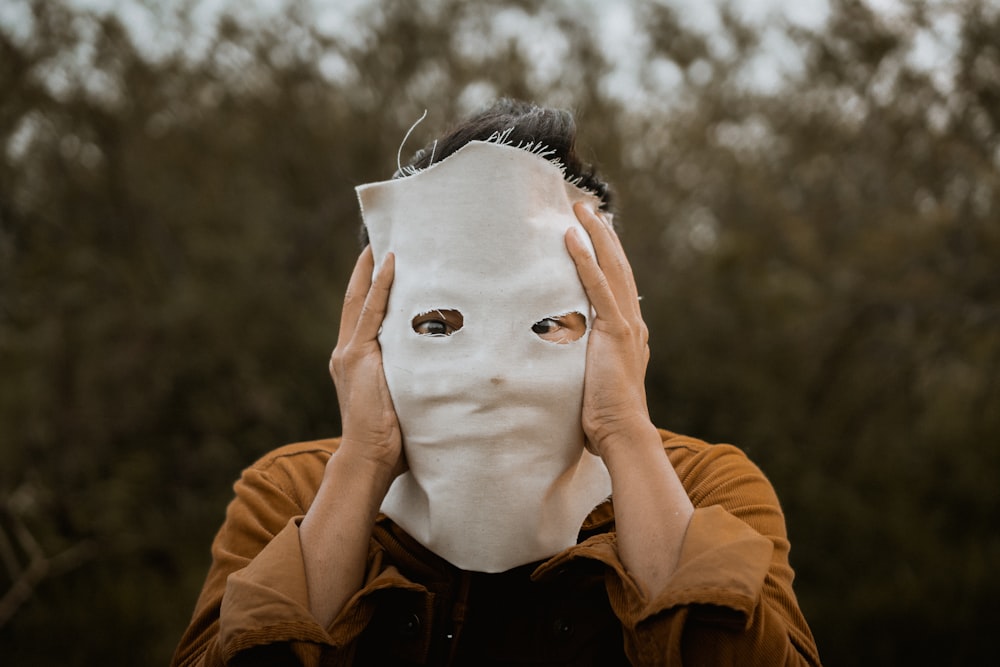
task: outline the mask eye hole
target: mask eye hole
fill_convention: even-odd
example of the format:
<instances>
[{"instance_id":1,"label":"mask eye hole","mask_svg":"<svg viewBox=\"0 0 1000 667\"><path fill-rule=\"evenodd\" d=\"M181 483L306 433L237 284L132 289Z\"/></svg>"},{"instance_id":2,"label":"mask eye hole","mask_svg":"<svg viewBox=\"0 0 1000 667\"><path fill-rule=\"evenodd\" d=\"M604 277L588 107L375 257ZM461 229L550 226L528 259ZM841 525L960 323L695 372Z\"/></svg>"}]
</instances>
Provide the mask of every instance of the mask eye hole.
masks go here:
<instances>
[{"instance_id":1,"label":"mask eye hole","mask_svg":"<svg viewBox=\"0 0 1000 667\"><path fill-rule=\"evenodd\" d=\"M435 309L418 314L412 319L411 324L414 332L420 335L439 337L448 336L462 328L464 324L464 317L459 311L450 309Z\"/></svg>"},{"instance_id":2,"label":"mask eye hole","mask_svg":"<svg viewBox=\"0 0 1000 667\"><path fill-rule=\"evenodd\" d=\"M566 344L580 339L586 331L587 324L586 319L581 313L572 312L566 314L550 316L535 323L531 326L532 331L542 339L549 342L560 344Z\"/></svg>"}]
</instances>

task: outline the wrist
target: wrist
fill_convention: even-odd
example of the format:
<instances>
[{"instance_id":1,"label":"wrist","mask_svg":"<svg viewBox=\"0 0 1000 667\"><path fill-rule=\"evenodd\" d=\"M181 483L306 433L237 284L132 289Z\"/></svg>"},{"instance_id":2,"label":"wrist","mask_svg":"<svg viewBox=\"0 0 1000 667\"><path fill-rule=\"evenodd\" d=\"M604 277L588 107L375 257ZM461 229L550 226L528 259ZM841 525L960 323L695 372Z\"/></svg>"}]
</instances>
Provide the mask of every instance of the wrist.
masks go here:
<instances>
[{"instance_id":1,"label":"wrist","mask_svg":"<svg viewBox=\"0 0 1000 667\"><path fill-rule=\"evenodd\" d=\"M642 462L662 458L662 439L658 431L651 421L644 418L606 435L602 437L595 448L604 461L610 472L617 468L625 466L642 465Z\"/></svg>"},{"instance_id":2,"label":"wrist","mask_svg":"<svg viewBox=\"0 0 1000 667\"><path fill-rule=\"evenodd\" d=\"M367 443L355 442L346 438L341 440L340 448L331 456L326 469L326 477L337 477L342 483L349 478L350 485L361 484L373 490L381 500L394 480L403 470L400 464L401 455L397 455L395 461L390 461L388 457L380 456L372 452L373 446Z\"/></svg>"}]
</instances>

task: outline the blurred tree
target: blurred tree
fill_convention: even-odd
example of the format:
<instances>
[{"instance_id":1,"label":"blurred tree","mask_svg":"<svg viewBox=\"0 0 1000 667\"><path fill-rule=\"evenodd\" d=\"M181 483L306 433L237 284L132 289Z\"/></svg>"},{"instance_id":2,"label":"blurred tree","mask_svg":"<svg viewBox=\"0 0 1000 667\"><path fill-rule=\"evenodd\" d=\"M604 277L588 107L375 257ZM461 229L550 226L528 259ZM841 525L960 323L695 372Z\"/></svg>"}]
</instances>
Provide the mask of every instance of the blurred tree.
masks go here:
<instances>
[{"instance_id":1,"label":"blurred tree","mask_svg":"<svg viewBox=\"0 0 1000 667\"><path fill-rule=\"evenodd\" d=\"M361 8L349 36L324 34L309 2L294 2L267 20L227 14L196 48L193 1L160 12L176 46L153 53L111 15L92 14L60 1L24 0L26 26L0 26L0 465L0 649L13 664L165 663L190 613L233 479L257 456L282 442L336 434L339 424L325 362L334 341L344 283L357 253L354 185L391 175L401 137L426 108L433 119L413 132L411 152L449 120L500 94L578 109L584 153L593 155L618 188L624 232L653 336L648 396L657 422L678 431L743 445L771 476L787 509L802 603L830 664L961 664L988 660L986 629L1000 620L998 562L1000 391L1000 228L996 223L1000 191L1000 16L987 0L912 3L892 21L856 0L834 0L827 26L753 25L723 6L718 34L702 34L664 3L635 3L640 88L623 97L591 14L570 3L517 0L491 3L386 1ZM777 87L755 87L750 66L765 51L766 31L780 32L803 60ZM954 57L938 68L923 67L913 53L943 25L952 25ZM50 640L53 626L78 640L69 648Z\"/></svg>"},{"instance_id":2,"label":"blurred tree","mask_svg":"<svg viewBox=\"0 0 1000 667\"><path fill-rule=\"evenodd\" d=\"M773 477L788 512L802 599L827 659L836 664L965 664L985 657L987 628L1000 619L998 581L985 564L1000 557L1000 538L994 525L1000 510L1000 492L987 480L998 473L1000 421L1000 283L996 269L1000 256L1000 144L995 99L1000 90L1000 16L985 3L916 4L895 21L887 21L858 2L833 2L830 22L819 31L789 30L804 54L802 69L777 94L747 90L739 64L754 52L751 38L738 57L716 58L706 44L680 42L689 52L676 57L677 39L656 46L680 66L706 58L713 77L693 90L691 110L672 115L665 136L671 148L644 168L646 178L623 180L644 189L628 194L632 217L667 222L633 229L632 244L643 253L637 268L649 302L654 358L649 381L661 422L712 438L739 440ZM915 63L914 45L950 20L959 24L951 76ZM651 25L674 25L669 10L650 6ZM640 131L647 138L665 124L651 116Z\"/></svg>"}]
</instances>

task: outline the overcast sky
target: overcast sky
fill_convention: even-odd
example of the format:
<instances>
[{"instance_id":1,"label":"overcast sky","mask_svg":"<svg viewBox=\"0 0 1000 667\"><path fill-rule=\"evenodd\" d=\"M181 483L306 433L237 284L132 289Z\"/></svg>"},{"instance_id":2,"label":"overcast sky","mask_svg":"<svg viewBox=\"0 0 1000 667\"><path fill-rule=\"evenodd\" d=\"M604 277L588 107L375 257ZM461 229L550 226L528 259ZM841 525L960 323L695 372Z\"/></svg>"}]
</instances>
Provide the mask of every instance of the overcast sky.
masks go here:
<instances>
[{"instance_id":1,"label":"overcast sky","mask_svg":"<svg viewBox=\"0 0 1000 667\"><path fill-rule=\"evenodd\" d=\"M258 13L264 16L280 11L286 0L203 0L193 3L193 25L205 27L202 33L181 35L163 24L164 8L179 0L63 0L80 7L100 12L115 12L137 37L137 43L150 55L177 51L197 55L200 44L206 44L218 16L228 8L236 14ZM793 46L777 27L779 16L792 23L809 28L820 28L829 14L829 0L728 0L740 16L760 28L763 47L762 55L744 66L745 79L755 86L766 89L780 85L783 73L795 71L800 59ZM631 74L637 70L636 61L644 57L641 40L642 30L636 24L632 10L633 2L609 2L605 0L550 0L554 4L569 4L596 15L594 24L601 27L596 33L602 47L619 73L609 81L610 93L626 97L637 94L637 84ZM552 28L517 10L511 10L499 18L490 29L495 39L513 38L534 63L551 63L548 71L541 67L540 80L559 79L559 41ZM943 80L947 78L948 48L958 23L943 12L935 30L919 36L910 57L925 68L940 72ZM364 38L352 25L352 16L375 0L311 0L316 9L317 27L324 33L347 40ZM720 38L711 42L713 48L725 50L717 9L723 0L658 0L677 9L682 21L690 28ZM0 0L0 25L13 32L23 32L30 20L27 0ZM908 0L862 0L875 9L890 17L905 10ZM681 77L674 64L663 62L655 70L663 88L668 88ZM332 57L326 65L332 78L344 64ZM947 0L930 0L931 5L944 6Z\"/></svg>"}]
</instances>

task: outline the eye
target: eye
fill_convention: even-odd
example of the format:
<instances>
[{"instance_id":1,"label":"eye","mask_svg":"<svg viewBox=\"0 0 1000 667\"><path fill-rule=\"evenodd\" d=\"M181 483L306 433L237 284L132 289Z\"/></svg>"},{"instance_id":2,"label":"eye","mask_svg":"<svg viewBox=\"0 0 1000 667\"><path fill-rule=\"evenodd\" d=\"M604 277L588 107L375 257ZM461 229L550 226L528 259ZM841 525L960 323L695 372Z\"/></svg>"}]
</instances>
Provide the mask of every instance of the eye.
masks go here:
<instances>
[{"instance_id":1,"label":"eye","mask_svg":"<svg viewBox=\"0 0 1000 667\"><path fill-rule=\"evenodd\" d=\"M559 329L560 325L554 318L546 318L532 325L532 331L540 336L552 333Z\"/></svg>"},{"instance_id":2,"label":"eye","mask_svg":"<svg viewBox=\"0 0 1000 667\"><path fill-rule=\"evenodd\" d=\"M586 331L586 319L581 313L571 312L563 315L547 317L533 324L531 328L534 333L544 340L555 343L564 344L580 339Z\"/></svg>"},{"instance_id":3,"label":"eye","mask_svg":"<svg viewBox=\"0 0 1000 667\"><path fill-rule=\"evenodd\" d=\"M464 318L459 311L447 309L434 309L420 314L413 318L411 324L414 332L421 335L432 336L448 336L461 329L464 323Z\"/></svg>"},{"instance_id":4,"label":"eye","mask_svg":"<svg viewBox=\"0 0 1000 667\"><path fill-rule=\"evenodd\" d=\"M450 334L451 330L443 320L429 319L421 322L416 326L414 328L417 333L424 335L441 336Z\"/></svg>"}]
</instances>

